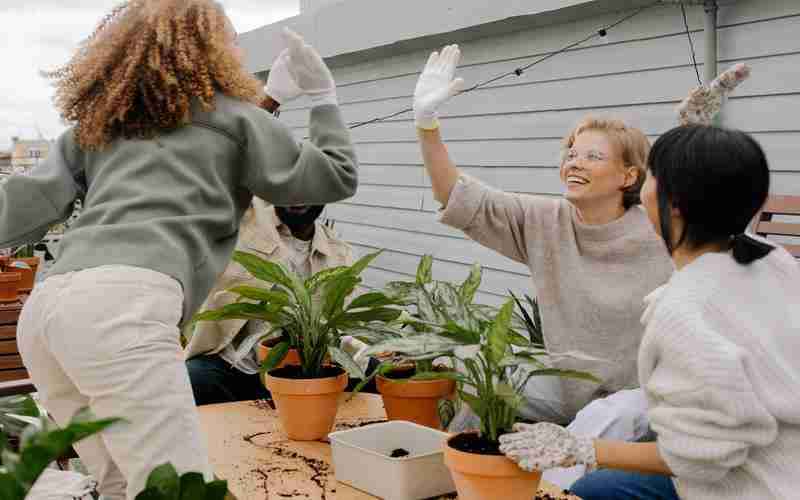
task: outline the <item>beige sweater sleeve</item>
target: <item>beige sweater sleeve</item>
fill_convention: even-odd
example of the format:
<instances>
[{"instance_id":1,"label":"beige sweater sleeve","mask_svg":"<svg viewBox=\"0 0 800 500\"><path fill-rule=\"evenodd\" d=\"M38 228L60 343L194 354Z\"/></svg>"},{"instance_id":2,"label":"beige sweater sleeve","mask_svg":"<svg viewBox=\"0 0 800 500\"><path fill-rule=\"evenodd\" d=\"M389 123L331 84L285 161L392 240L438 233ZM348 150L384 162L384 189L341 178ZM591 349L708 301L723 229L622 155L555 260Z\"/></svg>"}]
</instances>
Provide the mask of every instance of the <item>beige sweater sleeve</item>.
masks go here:
<instances>
[{"instance_id":1,"label":"beige sweater sleeve","mask_svg":"<svg viewBox=\"0 0 800 500\"><path fill-rule=\"evenodd\" d=\"M447 205L440 213L440 222L460 230L482 245L492 249L513 260L527 265L530 259L528 245L542 222L542 210L551 200L501 191L490 187L467 175L461 175L452 191Z\"/></svg>"}]
</instances>

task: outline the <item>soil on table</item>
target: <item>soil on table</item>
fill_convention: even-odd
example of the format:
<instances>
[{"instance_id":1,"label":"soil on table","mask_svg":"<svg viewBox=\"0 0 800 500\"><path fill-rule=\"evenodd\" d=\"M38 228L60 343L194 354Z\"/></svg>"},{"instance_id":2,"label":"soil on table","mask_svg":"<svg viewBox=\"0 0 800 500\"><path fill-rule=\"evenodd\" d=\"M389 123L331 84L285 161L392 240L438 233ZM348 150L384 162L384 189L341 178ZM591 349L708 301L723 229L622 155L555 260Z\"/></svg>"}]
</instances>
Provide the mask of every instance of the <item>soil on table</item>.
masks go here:
<instances>
[{"instance_id":1,"label":"soil on table","mask_svg":"<svg viewBox=\"0 0 800 500\"><path fill-rule=\"evenodd\" d=\"M499 449L499 443L491 441L482 437L475 433L462 433L449 440L449 445L456 450L469 453L484 455L502 455Z\"/></svg>"},{"instance_id":2,"label":"soil on table","mask_svg":"<svg viewBox=\"0 0 800 500\"><path fill-rule=\"evenodd\" d=\"M408 451L402 448L398 448L393 450L390 454L390 457L395 458L399 458L409 456L410 454Z\"/></svg>"},{"instance_id":3,"label":"soil on table","mask_svg":"<svg viewBox=\"0 0 800 500\"><path fill-rule=\"evenodd\" d=\"M304 375L300 366L294 365L288 365L283 367L275 369L269 372L269 375L276 378L281 378L299 380L310 378ZM320 375L312 378L317 379L337 377L345 372L342 368L334 366L323 366Z\"/></svg>"}]
</instances>

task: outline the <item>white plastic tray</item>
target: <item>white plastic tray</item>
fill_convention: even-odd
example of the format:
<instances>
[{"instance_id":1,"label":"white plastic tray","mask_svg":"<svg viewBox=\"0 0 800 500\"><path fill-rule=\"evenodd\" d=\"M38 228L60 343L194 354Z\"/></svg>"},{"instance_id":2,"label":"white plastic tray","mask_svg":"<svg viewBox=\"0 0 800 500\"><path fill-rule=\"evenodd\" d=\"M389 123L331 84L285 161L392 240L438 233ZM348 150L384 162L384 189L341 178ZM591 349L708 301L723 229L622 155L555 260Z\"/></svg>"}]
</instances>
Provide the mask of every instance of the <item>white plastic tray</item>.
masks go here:
<instances>
[{"instance_id":1,"label":"white plastic tray","mask_svg":"<svg viewBox=\"0 0 800 500\"><path fill-rule=\"evenodd\" d=\"M449 434L405 421L392 421L329 434L336 479L353 487L386 500L416 500L438 496L455 491L451 476L443 461L443 446ZM393 458L389 456L394 449L406 449L410 453L407 457Z\"/></svg>"}]
</instances>

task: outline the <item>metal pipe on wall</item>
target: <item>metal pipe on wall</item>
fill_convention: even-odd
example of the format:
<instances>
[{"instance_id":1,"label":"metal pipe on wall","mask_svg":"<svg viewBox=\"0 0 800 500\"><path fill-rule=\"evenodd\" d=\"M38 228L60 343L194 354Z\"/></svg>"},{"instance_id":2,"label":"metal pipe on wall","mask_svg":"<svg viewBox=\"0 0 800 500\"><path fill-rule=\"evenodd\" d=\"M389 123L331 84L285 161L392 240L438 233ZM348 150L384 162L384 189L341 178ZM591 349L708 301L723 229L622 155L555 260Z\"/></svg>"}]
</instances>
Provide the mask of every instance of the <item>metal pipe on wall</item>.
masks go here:
<instances>
[{"instance_id":1,"label":"metal pipe on wall","mask_svg":"<svg viewBox=\"0 0 800 500\"><path fill-rule=\"evenodd\" d=\"M711 83L716 77L718 73L718 34L717 30L718 12L717 0L705 0L704 5L705 14L704 19L705 51L704 52L704 80L707 85ZM715 118L714 123L718 125L721 123L721 111Z\"/></svg>"}]
</instances>

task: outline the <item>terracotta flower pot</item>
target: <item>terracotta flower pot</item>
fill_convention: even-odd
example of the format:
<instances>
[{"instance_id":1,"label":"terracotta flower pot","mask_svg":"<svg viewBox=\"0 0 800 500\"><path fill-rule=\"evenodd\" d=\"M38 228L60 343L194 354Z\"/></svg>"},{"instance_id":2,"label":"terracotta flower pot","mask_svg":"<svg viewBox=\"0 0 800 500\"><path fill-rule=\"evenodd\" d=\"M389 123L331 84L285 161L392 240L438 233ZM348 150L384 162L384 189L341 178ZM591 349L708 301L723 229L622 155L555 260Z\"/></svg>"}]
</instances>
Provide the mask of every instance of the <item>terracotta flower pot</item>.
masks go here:
<instances>
[{"instance_id":1,"label":"terracotta flower pot","mask_svg":"<svg viewBox=\"0 0 800 500\"><path fill-rule=\"evenodd\" d=\"M334 376L314 379L289 378L284 376L286 372L294 367L272 370L265 378L265 383L272 395L283 429L291 440L312 441L326 437L333 427L338 407L338 401L348 382L348 376L345 371L337 368L331 371L339 372Z\"/></svg>"},{"instance_id":2,"label":"terracotta flower pot","mask_svg":"<svg viewBox=\"0 0 800 500\"><path fill-rule=\"evenodd\" d=\"M28 257L26 258L18 258L13 260L11 265L13 266L13 262L21 261L28 265L30 269L22 268L15 268L15 271L22 273L22 279L18 291L27 293L31 291L34 285L36 273L40 262L40 257Z\"/></svg>"},{"instance_id":3,"label":"terracotta flower pot","mask_svg":"<svg viewBox=\"0 0 800 500\"><path fill-rule=\"evenodd\" d=\"M0 303L16 302L18 295L18 291L22 277L21 272L0 272Z\"/></svg>"},{"instance_id":4,"label":"terracotta flower pot","mask_svg":"<svg viewBox=\"0 0 800 500\"><path fill-rule=\"evenodd\" d=\"M444 460L452 475L460 500L487 500L491 499L516 500L530 500L536 496L541 478L541 472L528 472L521 469L512 461L503 455L486 455L461 451L450 446L451 442L462 434L458 434L448 439L444 452Z\"/></svg>"},{"instance_id":5,"label":"terracotta flower pot","mask_svg":"<svg viewBox=\"0 0 800 500\"><path fill-rule=\"evenodd\" d=\"M301 363L299 353L297 349L290 349L283 361L277 365L275 369L284 367L288 365L300 365ZM258 345L257 359L260 364L267 356L269 352L274 346L267 345L265 342L260 342Z\"/></svg>"},{"instance_id":6,"label":"terracotta flower pot","mask_svg":"<svg viewBox=\"0 0 800 500\"><path fill-rule=\"evenodd\" d=\"M425 381L417 380L395 380L381 376L377 376L377 389L381 393L388 420L401 420L408 421L436 429L442 428L438 410L438 400L451 396L455 389L455 381L446 379Z\"/></svg>"}]
</instances>

